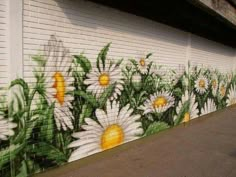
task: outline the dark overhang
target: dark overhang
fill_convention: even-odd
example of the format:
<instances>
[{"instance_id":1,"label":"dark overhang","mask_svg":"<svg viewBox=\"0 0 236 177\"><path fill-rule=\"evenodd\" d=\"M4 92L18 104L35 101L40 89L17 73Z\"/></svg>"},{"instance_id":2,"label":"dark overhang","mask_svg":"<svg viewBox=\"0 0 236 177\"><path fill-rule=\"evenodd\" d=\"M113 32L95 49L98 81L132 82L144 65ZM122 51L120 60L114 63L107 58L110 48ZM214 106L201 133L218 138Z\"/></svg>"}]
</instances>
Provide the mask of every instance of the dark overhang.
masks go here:
<instances>
[{"instance_id":1,"label":"dark overhang","mask_svg":"<svg viewBox=\"0 0 236 177\"><path fill-rule=\"evenodd\" d=\"M102 4L108 6L130 13L140 16L178 28L206 38L212 40L219 42L232 47L236 48L236 25L223 16L213 9L201 2L207 1L205 2L222 1L227 1L225 0L173 0L175 1L167 0L91 0L91 1ZM234 3L234 0L231 0L231 3ZM231 7L235 10L234 6Z\"/></svg>"}]
</instances>

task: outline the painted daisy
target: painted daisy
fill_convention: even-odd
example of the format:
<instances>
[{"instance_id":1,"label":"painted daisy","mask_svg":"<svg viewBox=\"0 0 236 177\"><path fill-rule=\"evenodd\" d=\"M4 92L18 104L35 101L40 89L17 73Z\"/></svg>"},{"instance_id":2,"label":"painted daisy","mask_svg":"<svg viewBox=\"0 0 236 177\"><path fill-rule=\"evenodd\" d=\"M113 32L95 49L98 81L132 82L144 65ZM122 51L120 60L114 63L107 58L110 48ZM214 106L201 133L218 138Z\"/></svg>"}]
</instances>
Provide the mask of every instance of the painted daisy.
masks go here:
<instances>
[{"instance_id":1,"label":"painted daisy","mask_svg":"<svg viewBox=\"0 0 236 177\"><path fill-rule=\"evenodd\" d=\"M71 148L78 148L73 151L68 161L70 162L87 156L105 150L115 147L122 144L139 138L139 137L143 132L142 126L141 122L138 122L141 116L139 115L132 115L133 110L129 104L119 110L119 103L113 101L112 104L109 100L107 103L106 111L100 110L102 109L97 109L95 113L98 121L96 121L90 118L85 118L86 125L81 126L86 131L77 132L72 135L73 137L78 139L71 143L68 147Z\"/></svg>"},{"instance_id":2,"label":"painted daisy","mask_svg":"<svg viewBox=\"0 0 236 177\"><path fill-rule=\"evenodd\" d=\"M208 99L207 101L204 105L204 106L201 111L201 115L203 115L216 111L216 106L213 100L209 98Z\"/></svg>"},{"instance_id":3,"label":"painted daisy","mask_svg":"<svg viewBox=\"0 0 236 177\"><path fill-rule=\"evenodd\" d=\"M118 95L120 95L122 90L123 90L123 85L121 70L118 66L110 61L111 60L106 59L105 65L101 67L100 65L100 70L96 67L98 66L93 65L92 70L91 72L87 74L87 79L83 80L86 85L89 85L87 89L89 91L93 93L96 97L97 98L99 98L106 89L111 85L115 84L115 89L113 94L111 98L110 97L111 100L116 99L117 99Z\"/></svg>"},{"instance_id":4,"label":"painted daisy","mask_svg":"<svg viewBox=\"0 0 236 177\"><path fill-rule=\"evenodd\" d=\"M73 129L72 119L74 118L70 110L71 106L72 107L70 102L74 99L74 97L66 93L72 91L75 89L73 85L74 79L71 72L70 74L68 71L72 63L72 58L69 54L69 52L63 45L62 41L58 41L55 36L51 36L51 37L48 43L45 47L45 54L47 59L44 72L45 74L45 82L46 94L46 98L49 104L55 103L54 114L55 121L58 129L68 130L68 128Z\"/></svg>"},{"instance_id":5,"label":"painted daisy","mask_svg":"<svg viewBox=\"0 0 236 177\"><path fill-rule=\"evenodd\" d=\"M0 140L7 140L9 136L13 136L14 135L14 131L12 129L17 127L17 124L13 123L10 119L5 119L1 114L0 116Z\"/></svg>"},{"instance_id":6,"label":"painted daisy","mask_svg":"<svg viewBox=\"0 0 236 177\"><path fill-rule=\"evenodd\" d=\"M203 94L205 93L208 88L208 81L206 77L202 75L200 76L199 76L197 80L195 82L195 88L198 93Z\"/></svg>"},{"instance_id":7,"label":"painted daisy","mask_svg":"<svg viewBox=\"0 0 236 177\"><path fill-rule=\"evenodd\" d=\"M215 96L217 95L218 85L218 79L216 75L213 75L211 82L212 90L212 95Z\"/></svg>"},{"instance_id":8,"label":"painted daisy","mask_svg":"<svg viewBox=\"0 0 236 177\"><path fill-rule=\"evenodd\" d=\"M174 97L172 97L172 94L165 91L163 92L158 92L152 95L151 95L149 100L145 101L144 106L141 106L140 109L144 110L144 113L142 114L147 114L151 112L155 112L160 113L164 112L168 109L174 105Z\"/></svg>"},{"instance_id":9,"label":"painted daisy","mask_svg":"<svg viewBox=\"0 0 236 177\"><path fill-rule=\"evenodd\" d=\"M181 121L186 123L190 121L190 120L195 118L199 116L198 115L199 112L197 106L198 108L198 103L195 101L196 99L194 94L192 92L189 96L188 93L188 91L185 91L185 93L182 97L181 100L178 105L176 109L176 111L177 115L173 117L175 121L178 117L178 116L182 110L182 109L185 103L186 104L189 100L190 106L189 104L189 108L184 114L183 121Z\"/></svg>"},{"instance_id":10,"label":"painted daisy","mask_svg":"<svg viewBox=\"0 0 236 177\"><path fill-rule=\"evenodd\" d=\"M139 70L142 74L146 74L148 71L148 66L150 63L149 59L144 57L141 57L136 59L138 65L137 66Z\"/></svg>"},{"instance_id":11,"label":"painted daisy","mask_svg":"<svg viewBox=\"0 0 236 177\"><path fill-rule=\"evenodd\" d=\"M223 81L221 81L219 85L219 94L220 98L223 98L226 94L226 90L227 84Z\"/></svg>"},{"instance_id":12,"label":"painted daisy","mask_svg":"<svg viewBox=\"0 0 236 177\"><path fill-rule=\"evenodd\" d=\"M229 106L235 104L236 104L236 86L234 85L235 86L231 86L231 89L230 87L229 92L227 96L227 101L226 99L227 106Z\"/></svg>"}]
</instances>

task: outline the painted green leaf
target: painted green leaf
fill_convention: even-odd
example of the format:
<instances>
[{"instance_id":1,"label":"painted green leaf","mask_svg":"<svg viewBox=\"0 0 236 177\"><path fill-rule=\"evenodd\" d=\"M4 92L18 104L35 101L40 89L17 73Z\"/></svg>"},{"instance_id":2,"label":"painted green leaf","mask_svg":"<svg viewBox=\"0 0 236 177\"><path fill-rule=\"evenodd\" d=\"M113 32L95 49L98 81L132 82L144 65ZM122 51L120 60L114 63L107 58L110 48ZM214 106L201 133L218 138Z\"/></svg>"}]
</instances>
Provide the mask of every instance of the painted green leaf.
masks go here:
<instances>
[{"instance_id":1,"label":"painted green leaf","mask_svg":"<svg viewBox=\"0 0 236 177\"><path fill-rule=\"evenodd\" d=\"M91 69L91 67L92 67L90 62L88 58L81 54L79 55L74 55L75 58L77 63L80 64L80 65L87 74Z\"/></svg>"},{"instance_id":2,"label":"painted green leaf","mask_svg":"<svg viewBox=\"0 0 236 177\"><path fill-rule=\"evenodd\" d=\"M0 151L0 169L1 169L3 165L9 162L9 161L14 159L22 148L23 147L23 143L22 145L19 144L15 145L13 144L8 147Z\"/></svg>"},{"instance_id":3,"label":"painted green leaf","mask_svg":"<svg viewBox=\"0 0 236 177\"><path fill-rule=\"evenodd\" d=\"M104 107L104 106L109 98L110 97L111 97L114 91L115 85L116 84L113 84L108 87L106 89L100 97L99 100L100 105L99 103L99 105L101 108Z\"/></svg>"},{"instance_id":4,"label":"painted green leaf","mask_svg":"<svg viewBox=\"0 0 236 177\"><path fill-rule=\"evenodd\" d=\"M54 161L58 164L62 164L67 161L67 159L66 155L62 152L56 147L51 144L50 144L46 142L36 142L38 143L34 145L37 147L33 148L30 148L31 152L35 153L38 156L45 156L49 159Z\"/></svg>"},{"instance_id":5,"label":"painted green leaf","mask_svg":"<svg viewBox=\"0 0 236 177\"><path fill-rule=\"evenodd\" d=\"M109 50L109 48L111 44L112 43L108 43L100 52L98 55L97 60L97 67L99 70L100 72L101 70L101 68L100 67L102 62L103 70L105 67L105 62L107 54ZM107 65L106 67L108 67Z\"/></svg>"},{"instance_id":6,"label":"painted green leaf","mask_svg":"<svg viewBox=\"0 0 236 177\"><path fill-rule=\"evenodd\" d=\"M146 131L144 135L145 136L151 135L157 133L166 129L170 128L170 127L167 123L163 122L155 122L150 125L149 126Z\"/></svg>"},{"instance_id":7,"label":"painted green leaf","mask_svg":"<svg viewBox=\"0 0 236 177\"><path fill-rule=\"evenodd\" d=\"M27 170L27 166L24 160L23 162L22 160L21 165L21 166L19 170L20 170L19 174L15 177L27 177L28 175Z\"/></svg>"},{"instance_id":8,"label":"painted green leaf","mask_svg":"<svg viewBox=\"0 0 236 177\"><path fill-rule=\"evenodd\" d=\"M88 117L90 117L91 114L93 109L91 108L92 107L86 104L85 103L82 107L82 111L79 118L79 125L83 125L81 124L83 123L85 118Z\"/></svg>"},{"instance_id":9,"label":"painted green leaf","mask_svg":"<svg viewBox=\"0 0 236 177\"><path fill-rule=\"evenodd\" d=\"M98 105L98 104L95 97L91 94L87 92L85 92L81 90L78 90L74 92L74 94L82 97L83 98L95 107L99 106Z\"/></svg>"},{"instance_id":10,"label":"painted green leaf","mask_svg":"<svg viewBox=\"0 0 236 177\"><path fill-rule=\"evenodd\" d=\"M27 83L22 79L15 79L17 80L13 80L10 85L10 88L14 87L15 85L19 85L23 88L24 96L26 100L27 103L29 99L29 88Z\"/></svg>"},{"instance_id":11,"label":"painted green leaf","mask_svg":"<svg viewBox=\"0 0 236 177\"><path fill-rule=\"evenodd\" d=\"M148 57L152 56L152 53L150 53L146 55L146 58L150 58Z\"/></svg>"},{"instance_id":12,"label":"painted green leaf","mask_svg":"<svg viewBox=\"0 0 236 177\"><path fill-rule=\"evenodd\" d=\"M180 88L176 88L175 90L174 88L173 95L175 95L181 98L182 94L182 92Z\"/></svg>"},{"instance_id":13,"label":"painted green leaf","mask_svg":"<svg viewBox=\"0 0 236 177\"><path fill-rule=\"evenodd\" d=\"M180 124L183 120L184 119L184 115L186 112L190 112L189 111L190 102L188 101L186 101L183 105L181 109L180 110L179 114L177 116L176 120L174 122L175 126L176 125Z\"/></svg>"},{"instance_id":14,"label":"painted green leaf","mask_svg":"<svg viewBox=\"0 0 236 177\"><path fill-rule=\"evenodd\" d=\"M54 130L54 126L53 111L52 107L49 107L49 109L47 109L45 115L42 116L42 120L43 126L42 124L40 128L41 130L41 137L42 137L48 142L52 142L53 140Z\"/></svg>"}]
</instances>

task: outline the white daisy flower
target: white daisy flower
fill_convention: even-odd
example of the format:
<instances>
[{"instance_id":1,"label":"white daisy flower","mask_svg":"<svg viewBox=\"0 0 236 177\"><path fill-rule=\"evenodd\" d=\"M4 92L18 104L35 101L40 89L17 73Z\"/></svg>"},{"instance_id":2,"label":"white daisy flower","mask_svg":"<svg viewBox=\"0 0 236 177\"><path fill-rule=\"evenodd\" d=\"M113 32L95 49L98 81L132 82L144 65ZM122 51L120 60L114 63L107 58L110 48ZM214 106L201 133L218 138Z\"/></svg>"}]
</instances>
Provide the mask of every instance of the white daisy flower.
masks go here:
<instances>
[{"instance_id":1,"label":"white daisy flower","mask_svg":"<svg viewBox=\"0 0 236 177\"><path fill-rule=\"evenodd\" d=\"M123 85L121 70L117 65L109 61L111 60L106 59L105 66L100 66L100 72L99 69L94 65L93 64L92 70L87 76L88 78L83 82L87 85L89 85L87 89L89 91L95 94L96 98L99 98L102 94L110 85L115 84L115 87L114 92L111 98L110 97L111 100L116 99L117 99L118 95L120 95L122 90L123 90Z\"/></svg>"},{"instance_id":2,"label":"white daisy flower","mask_svg":"<svg viewBox=\"0 0 236 177\"><path fill-rule=\"evenodd\" d=\"M137 66L139 70L142 74L146 74L148 71L148 66L150 63L150 61L148 60L151 60L144 57L139 57L141 58L136 59L138 66Z\"/></svg>"},{"instance_id":3,"label":"white daisy flower","mask_svg":"<svg viewBox=\"0 0 236 177\"><path fill-rule=\"evenodd\" d=\"M201 116L212 112L216 111L216 106L213 100L209 98L208 99L207 101L204 105L204 107L201 111Z\"/></svg>"},{"instance_id":4,"label":"white daisy flower","mask_svg":"<svg viewBox=\"0 0 236 177\"><path fill-rule=\"evenodd\" d=\"M208 81L206 77L202 75L200 76L199 76L197 80L195 82L195 88L198 93L203 94L205 93L208 88Z\"/></svg>"},{"instance_id":5,"label":"white daisy flower","mask_svg":"<svg viewBox=\"0 0 236 177\"><path fill-rule=\"evenodd\" d=\"M144 113L142 114L147 114L151 112L155 112L160 113L164 112L168 109L174 105L174 97L172 97L172 94L165 91L163 92L158 92L152 95L151 95L149 100L145 101L144 106L141 106L140 109L144 110Z\"/></svg>"},{"instance_id":6,"label":"white daisy flower","mask_svg":"<svg viewBox=\"0 0 236 177\"><path fill-rule=\"evenodd\" d=\"M59 131L62 127L64 131L68 129L68 128L73 129L72 119L74 118L70 110L71 106L72 107L70 102L74 99L74 97L66 93L72 91L75 89L73 85L74 79L71 72L70 74L68 71L72 63L72 58L69 53L69 52L63 45L62 41L58 41L55 36L51 36L47 46L45 46L45 54L47 59L44 72L45 72L45 80L46 94L46 98L49 104L55 103L54 114L56 124Z\"/></svg>"},{"instance_id":7,"label":"white daisy flower","mask_svg":"<svg viewBox=\"0 0 236 177\"><path fill-rule=\"evenodd\" d=\"M14 131L12 129L17 127L17 124L13 123L10 119L5 119L1 114L0 116L0 140L7 140L9 136L13 136L14 135Z\"/></svg>"},{"instance_id":8,"label":"white daisy flower","mask_svg":"<svg viewBox=\"0 0 236 177\"><path fill-rule=\"evenodd\" d=\"M86 125L81 126L85 131L78 132L73 134L73 137L79 139L69 144L68 148L78 148L73 151L68 161L70 162L90 155L105 150L115 147L122 144L139 138L139 137L143 132L142 126L141 122L138 122L141 116L139 115L132 115L133 110L128 104L119 111L119 103L113 102L108 101L107 103L106 112L98 108L95 113L98 121L96 121L90 118L85 118Z\"/></svg>"},{"instance_id":9,"label":"white daisy flower","mask_svg":"<svg viewBox=\"0 0 236 177\"><path fill-rule=\"evenodd\" d=\"M185 91L185 93L182 97L181 100L178 105L176 109L176 111L177 115L173 117L175 121L180 113L181 109L182 109L184 104L189 101L190 105L189 104L189 108L184 114L183 121L181 122L189 122L190 120L195 118L199 116L198 115L199 112L197 106L198 108L198 103L195 101L196 99L194 94L192 92L189 97L188 92L189 91Z\"/></svg>"},{"instance_id":10,"label":"white daisy flower","mask_svg":"<svg viewBox=\"0 0 236 177\"><path fill-rule=\"evenodd\" d=\"M212 92L213 96L216 96L217 95L218 87L218 79L216 75L215 74L212 78L211 83L212 88Z\"/></svg>"},{"instance_id":11,"label":"white daisy flower","mask_svg":"<svg viewBox=\"0 0 236 177\"><path fill-rule=\"evenodd\" d=\"M224 81L221 81L219 85L219 94L220 98L221 98L225 97L226 93L226 89L227 85Z\"/></svg>"},{"instance_id":12,"label":"white daisy flower","mask_svg":"<svg viewBox=\"0 0 236 177\"><path fill-rule=\"evenodd\" d=\"M229 106L235 104L236 104L236 86L234 85L235 86L231 86L231 89L230 87L229 92L227 96L227 101L226 99L227 106Z\"/></svg>"}]
</instances>

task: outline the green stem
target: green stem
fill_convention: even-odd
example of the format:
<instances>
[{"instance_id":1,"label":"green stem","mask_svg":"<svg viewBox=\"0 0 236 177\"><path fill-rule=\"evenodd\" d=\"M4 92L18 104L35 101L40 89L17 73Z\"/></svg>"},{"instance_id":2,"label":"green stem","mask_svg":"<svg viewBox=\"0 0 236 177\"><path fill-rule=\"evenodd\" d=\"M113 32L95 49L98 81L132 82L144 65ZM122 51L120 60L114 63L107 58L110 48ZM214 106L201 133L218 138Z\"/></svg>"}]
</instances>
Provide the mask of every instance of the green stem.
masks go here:
<instances>
[{"instance_id":1,"label":"green stem","mask_svg":"<svg viewBox=\"0 0 236 177\"><path fill-rule=\"evenodd\" d=\"M29 100L27 112L27 120L29 120L31 107L32 101L37 91L35 88L29 98Z\"/></svg>"}]
</instances>

